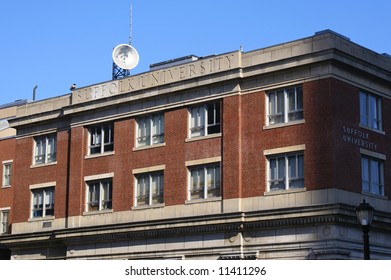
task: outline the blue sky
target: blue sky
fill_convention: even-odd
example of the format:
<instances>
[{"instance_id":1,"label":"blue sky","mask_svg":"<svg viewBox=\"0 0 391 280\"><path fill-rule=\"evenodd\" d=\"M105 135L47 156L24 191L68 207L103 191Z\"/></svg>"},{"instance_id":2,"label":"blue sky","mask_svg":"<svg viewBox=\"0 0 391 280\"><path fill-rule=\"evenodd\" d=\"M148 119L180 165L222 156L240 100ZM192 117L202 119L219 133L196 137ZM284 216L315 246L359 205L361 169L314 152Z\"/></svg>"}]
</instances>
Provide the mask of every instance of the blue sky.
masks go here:
<instances>
[{"instance_id":1,"label":"blue sky","mask_svg":"<svg viewBox=\"0 0 391 280\"><path fill-rule=\"evenodd\" d=\"M310 36L319 30L330 29L350 38L354 42L380 53L391 53L390 19L391 1L383 0L362 1L358 0L303 1L223 0L70 0L63 1L47 0L2 0L0 4L0 83L1 87L0 104L12 102L18 99L32 99L33 88L37 84L37 100L67 94L72 83L80 87L107 81L111 79L112 63L111 53L114 46L129 41L130 4L133 8L133 21L132 44L140 54L140 63L131 73L136 74L148 71L151 64L191 54L203 56L237 50L243 45L244 52Z\"/></svg>"}]
</instances>

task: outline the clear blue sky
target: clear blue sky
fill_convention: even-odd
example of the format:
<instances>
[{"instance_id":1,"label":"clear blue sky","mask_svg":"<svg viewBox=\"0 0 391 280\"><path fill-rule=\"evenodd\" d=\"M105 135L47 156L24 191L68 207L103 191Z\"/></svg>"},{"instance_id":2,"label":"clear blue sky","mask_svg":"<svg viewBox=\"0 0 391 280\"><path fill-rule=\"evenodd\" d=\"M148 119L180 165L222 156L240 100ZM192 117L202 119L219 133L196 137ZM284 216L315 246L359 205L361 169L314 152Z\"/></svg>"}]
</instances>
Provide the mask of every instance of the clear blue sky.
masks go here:
<instances>
[{"instance_id":1,"label":"clear blue sky","mask_svg":"<svg viewBox=\"0 0 391 280\"><path fill-rule=\"evenodd\" d=\"M274 1L252 0L113 0L66 0L62 1L48 0L1 0L0 5L0 105L19 99L32 99L33 86L37 85L37 100L70 93L69 88L72 83L76 83L78 87L86 86L110 80L112 68L111 52L116 45L129 42L130 4L133 8L133 28L132 45L139 51L140 63L131 73L135 74L148 71L150 64L191 54L203 56L237 50L243 45L244 52L310 36L320 30L331 29L350 38L354 42L380 53L391 53L391 23L390 19L391 1L385 0L312 1L296 0Z\"/></svg>"}]
</instances>

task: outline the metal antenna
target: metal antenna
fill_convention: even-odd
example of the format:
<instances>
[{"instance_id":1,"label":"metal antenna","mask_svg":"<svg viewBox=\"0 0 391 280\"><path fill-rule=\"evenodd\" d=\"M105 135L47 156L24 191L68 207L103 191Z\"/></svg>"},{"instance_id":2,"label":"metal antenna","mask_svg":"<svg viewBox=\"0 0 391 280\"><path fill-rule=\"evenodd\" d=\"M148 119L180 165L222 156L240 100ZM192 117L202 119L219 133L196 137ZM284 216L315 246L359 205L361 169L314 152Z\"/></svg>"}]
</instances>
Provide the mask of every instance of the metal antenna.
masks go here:
<instances>
[{"instance_id":1,"label":"metal antenna","mask_svg":"<svg viewBox=\"0 0 391 280\"><path fill-rule=\"evenodd\" d=\"M129 45L131 45L132 41L132 5L130 5L130 28L129 41Z\"/></svg>"}]
</instances>

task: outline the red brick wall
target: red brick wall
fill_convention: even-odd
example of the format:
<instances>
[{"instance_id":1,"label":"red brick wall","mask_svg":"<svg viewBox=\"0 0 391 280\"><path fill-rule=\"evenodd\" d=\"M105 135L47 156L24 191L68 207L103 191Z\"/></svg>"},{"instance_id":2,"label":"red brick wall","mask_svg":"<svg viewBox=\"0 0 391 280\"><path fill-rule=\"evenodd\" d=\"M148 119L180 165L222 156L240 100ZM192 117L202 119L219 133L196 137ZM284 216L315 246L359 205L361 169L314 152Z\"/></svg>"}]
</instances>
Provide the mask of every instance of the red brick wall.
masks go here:
<instances>
[{"instance_id":1,"label":"red brick wall","mask_svg":"<svg viewBox=\"0 0 391 280\"><path fill-rule=\"evenodd\" d=\"M0 176L1 174L0 183L0 208L7 207L12 207L13 186L15 185L15 172L14 174L15 166L15 138L11 138L9 139L1 140L0 143ZM9 160L13 160L12 166L11 181L11 188L1 188L2 184L3 176L3 167L2 163L3 161L7 161Z\"/></svg>"},{"instance_id":2,"label":"red brick wall","mask_svg":"<svg viewBox=\"0 0 391 280\"><path fill-rule=\"evenodd\" d=\"M243 197L259 196L265 192L267 187L266 158L263 154L263 150L305 144L305 186L307 190L312 190L328 188L338 188L361 193L361 161L360 148L342 141L342 125L358 127L359 121L359 89L348 84L334 79L324 79L303 83L304 115L305 123L295 125L269 129L263 129L266 123L266 92L253 93L242 96L241 118L242 124L241 137ZM371 133L371 138L380 144L384 142L385 138L377 133ZM224 123L232 121L227 117ZM225 170L225 176L231 170Z\"/></svg>"},{"instance_id":3,"label":"red brick wall","mask_svg":"<svg viewBox=\"0 0 391 280\"><path fill-rule=\"evenodd\" d=\"M14 201L13 222L25 222L30 218L31 202L31 192L29 188L30 185L39 184L56 181L55 192L55 211L54 213L56 218L63 218L65 215L66 207L65 203L67 183L67 173L68 131L59 131L57 134L57 164L37 166L32 167L34 142L33 137L23 138L16 140L16 148L17 152L15 158L15 175L13 187L14 189Z\"/></svg>"},{"instance_id":4,"label":"red brick wall","mask_svg":"<svg viewBox=\"0 0 391 280\"><path fill-rule=\"evenodd\" d=\"M187 197L187 170L186 161L222 156L222 170L223 199L263 195L266 190L266 158L263 154L264 150L305 144L305 186L307 190L337 188L361 193L361 162L360 147L343 141L343 126L359 128L359 89L336 79L330 78L303 83L305 123L264 130L266 115L266 93L261 91L248 94L225 97L222 101L222 137L213 138L196 141L186 141L188 134L188 109L184 107L165 111L165 146L139 150L135 150L136 119L132 118L116 121L114 129L115 137L114 155L86 159L88 131L86 127L74 127L69 131L60 131L57 135L57 164L43 167L31 168L33 152L33 138L29 137L16 140L17 153L14 163L14 175L12 187L15 192L14 222L26 222L30 213L30 194L29 185L53 181L57 182L55 190L55 218L63 218L67 212L69 216L81 215L85 208L85 186L84 177L88 176L114 172L113 191L113 211L128 211L134 204L134 180L133 169L142 168L164 164L164 201L167 206L184 204ZM368 130L370 140L378 144L376 152L391 155L390 133L384 135ZM391 101L383 98L383 109L384 130L391 131L391 124L385 120L391 119L391 113L384 108L389 108ZM4 142L0 142L1 158L13 159L12 149L5 148ZM390 166L386 161L385 167L386 187L391 183ZM10 194L0 197L0 206L9 203ZM71 143L68 168L68 136ZM389 186L386 190L386 196L391 194ZM64 205L68 196L69 209ZM70 191L67 196L67 185ZM7 193L1 189L1 194ZM13 145L11 140L8 145Z\"/></svg>"}]
</instances>

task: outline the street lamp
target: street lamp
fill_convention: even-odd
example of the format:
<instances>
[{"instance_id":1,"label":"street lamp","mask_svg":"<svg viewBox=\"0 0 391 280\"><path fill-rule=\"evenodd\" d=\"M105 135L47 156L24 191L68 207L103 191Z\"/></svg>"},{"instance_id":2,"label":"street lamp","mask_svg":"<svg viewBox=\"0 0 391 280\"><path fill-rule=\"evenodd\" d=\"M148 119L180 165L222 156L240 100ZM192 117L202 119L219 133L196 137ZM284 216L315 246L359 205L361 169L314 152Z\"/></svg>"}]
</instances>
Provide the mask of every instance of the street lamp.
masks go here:
<instances>
[{"instance_id":1,"label":"street lamp","mask_svg":"<svg viewBox=\"0 0 391 280\"><path fill-rule=\"evenodd\" d=\"M364 248L364 260L369 260L370 258L369 237L369 232L373 217L373 212L374 208L367 203L366 204L365 199L364 199L362 203L357 207L355 209L357 217L358 220L362 227L363 234Z\"/></svg>"}]
</instances>

